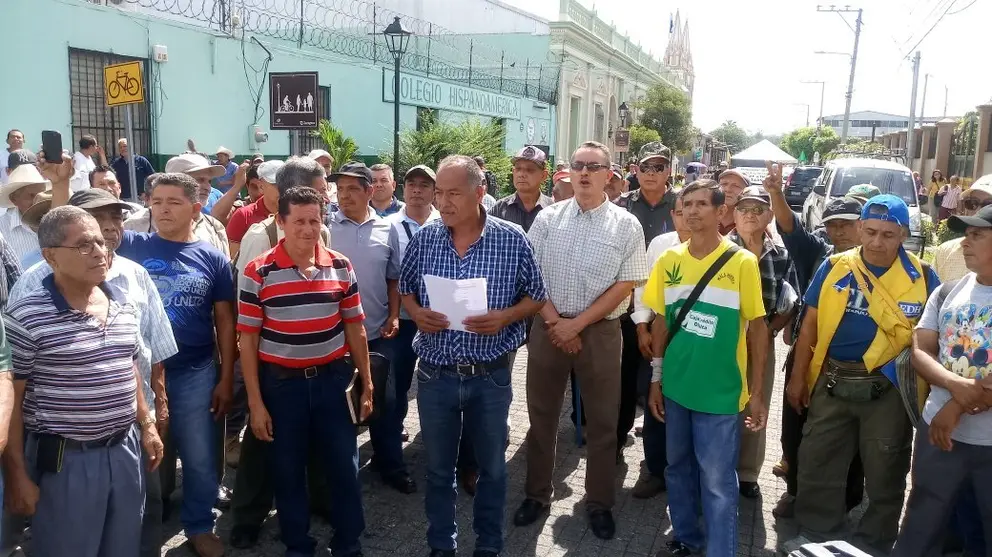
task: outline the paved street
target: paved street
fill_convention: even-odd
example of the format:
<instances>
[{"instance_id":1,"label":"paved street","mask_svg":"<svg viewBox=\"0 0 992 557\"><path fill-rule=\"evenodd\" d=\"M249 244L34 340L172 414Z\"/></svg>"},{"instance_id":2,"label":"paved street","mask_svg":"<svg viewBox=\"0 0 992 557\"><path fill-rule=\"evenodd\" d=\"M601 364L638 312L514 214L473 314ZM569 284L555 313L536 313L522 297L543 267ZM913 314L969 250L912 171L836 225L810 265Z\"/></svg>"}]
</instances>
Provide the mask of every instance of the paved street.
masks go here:
<instances>
[{"instance_id":1,"label":"paved street","mask_svg":"<svg viewBox=\"0 0 992 557\"><path fill-rule=\"evenodd\" d=\"M523 499L523 485L526 473L524 440L528 426L525 386L525 353L521 351L514 374L515 398L511 408L510 446L507 452L509 481L507 512L507 535L505 556L634 556L653 555L670 537L670 524L666 516L664 496L645 501L632 498L630 492L637 478L643 454L640 440L631 436L625 451L626 463L617 478L618 500L614 511L617 524L617 537L607 543L597 539L588 528L583 504L586 467L585 450L576 446L567 402L560 424L554 500L550 517L524 529L512 526L512 513ZM385 487L374 473L362 469L367 526L364 542L365 555L372 557L426 555L426 520L424 516L422 491L425 459L414 397L406 424L412 440L405 448L406 459L422 490L416 494L405 496ZM740 512L740 536L739 555L772 556L778 536L793 534L794 525L783 525L780 533L770 512L784 488L784 482L771 474L771 467L781 457L779 444L782 378L780 373L776 380L769 427L766 461L760 481L764 496L756 501L742 500ZM251 551L228 551L231 556L282 556L284 547L277 539L278 525L274 515L266 523L259 546ZM459 543L461 555L470 555L475 541L471 526L471 497L459 495ZM167 529L169 539L163 554L172 557L193 556L185 546L175 511ZM314 518L313 530L323 545L329 538L329 527L322 520ZM368 434L360 436L362 465L366 465L371 455ZM219 519L219 534L226 540L232 523L228 515ZM777 362L784 361L785 347L779 342ZM225 481L233 486L233 473Z\"/></svg>"}]
</instances>

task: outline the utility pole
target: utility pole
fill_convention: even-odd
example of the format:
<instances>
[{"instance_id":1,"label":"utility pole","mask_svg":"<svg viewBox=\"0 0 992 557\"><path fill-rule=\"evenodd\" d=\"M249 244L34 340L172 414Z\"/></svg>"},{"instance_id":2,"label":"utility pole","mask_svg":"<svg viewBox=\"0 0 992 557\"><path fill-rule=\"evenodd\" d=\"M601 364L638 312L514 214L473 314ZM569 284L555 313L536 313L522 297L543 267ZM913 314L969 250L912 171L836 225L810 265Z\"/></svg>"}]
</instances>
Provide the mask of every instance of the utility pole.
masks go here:
<instances>
[{"instance_id":1,"label":"utility pole","mask_svg":"<svg viewBox=\"0 0 992 557\"><path fill-rule=\"evenodd\" d=\"M947 118L948 97L949 89L947 85L945 85L945 98L943 114L943 118Z\"/></svg>"},{"instance_id":2,"label":"utility pole","mask_svg":"<svg viewBox=\"0 0 992 557\"><path fill-rule=\"evenodd\" d=\"M821 87L821 93L818 124L818 131L822 125L824 104L825 88L825 81L804 80L800 83L807 84L819 84Z\"/></svg>"},{"instance_id":3,"label":"utility pole","mask_svg":"<svg viewBox=\"0 0 992 557\"><path fill-rule=\"evenodd\" d=\"M920 65L920 53L918 50L913 57L913 83L911 97L911 108L909 116L909 126L908 130L906 155L907 161L915 156L915 116L918 85L918 81Z\"/></svg>"},{"instance_id":4,"label":"utility pole","mask_svg":"<svg viewBox=\"0 0 992 557\"><path fill-rule=\"evenodd\" d=\"M924 76L924 85L921 102L920 111L920 115L919 120L922 126L924 122L925 106L928 87L929 73L925 73Z\"/></svg>"},{"instance_id":5,"label":"utility pole","mask_svg":"<svg viewBox=\"0 0 992 557\"><path fill-rule=\"evenodd\" d=\"M817 6L817 12L832 12L840 14L857 12L857 17L854 30L855 36L853 51L851 55L850 66L849 85L845 96L846 101L844 118L841 137L841 144L846 143L849 129L851 102L852 102L856 65L858 53L860 34L862 26L862 8L854 9L849 6L841 8L833 6L825 7L821 6Z\"/></svg>"}]
</instances>

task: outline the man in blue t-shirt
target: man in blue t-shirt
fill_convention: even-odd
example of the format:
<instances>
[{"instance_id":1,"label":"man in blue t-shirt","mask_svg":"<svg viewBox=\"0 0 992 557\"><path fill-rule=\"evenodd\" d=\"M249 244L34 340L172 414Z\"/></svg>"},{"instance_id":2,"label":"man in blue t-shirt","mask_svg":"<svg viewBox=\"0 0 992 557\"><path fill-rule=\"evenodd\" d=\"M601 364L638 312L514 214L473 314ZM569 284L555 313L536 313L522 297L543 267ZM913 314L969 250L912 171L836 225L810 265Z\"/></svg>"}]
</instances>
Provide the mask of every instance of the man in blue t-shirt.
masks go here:
<instances>
[{"instance_id":1,"label":"man in blue t-shirt","mask_svg":"<svg viewBox=\"0 0 992 557\"><path fill-rule=\"evenodd\" d=\"M171 418L170 431L183 464L184 494L180 517L186 533L198 555L205 557L221 557L224 551L223 544L213 532L215 524L212 510L220 480L217 470L217 432L213 421L223 419L231 404L233 385L233 366L236 352L233 279L229 261L219 250L195 237L193 226L201 205L198 200L198 184L192 177L177 173L164 173L153 181L150 194L150 206L157 233L127 233L117 253L139 263L147 270L158 289L174 332L179 352L164 362L166 370L166 390ZM221 371L218 377L215 360L218 350L220 355Z\"/></svg>"}]
</instances>

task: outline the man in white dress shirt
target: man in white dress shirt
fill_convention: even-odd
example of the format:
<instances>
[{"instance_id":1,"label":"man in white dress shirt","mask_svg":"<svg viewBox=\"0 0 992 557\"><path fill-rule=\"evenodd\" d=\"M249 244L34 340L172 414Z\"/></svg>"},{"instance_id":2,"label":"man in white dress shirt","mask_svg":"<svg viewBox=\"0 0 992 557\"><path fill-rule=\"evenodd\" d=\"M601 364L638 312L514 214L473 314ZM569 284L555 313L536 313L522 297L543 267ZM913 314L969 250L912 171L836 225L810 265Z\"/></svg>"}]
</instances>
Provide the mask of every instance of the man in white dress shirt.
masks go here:
<instances>
[{"instance_id":1,"label":"man in white dress shirt","mask_svg":"<svg viewBox=\"0 0 992 557\"><path fill-rule=\"evenodd\" d=\"M22 222L22 215L33 203L35 195L51 188L51 183L41 175L37 167L31 164L25 164L18 167L10 173L8 182L0 188L0 207L8 209L0 218L0 233L10 244L19 260L39 250L39 246L37 234Z\"/></svg>"}]
</instances>

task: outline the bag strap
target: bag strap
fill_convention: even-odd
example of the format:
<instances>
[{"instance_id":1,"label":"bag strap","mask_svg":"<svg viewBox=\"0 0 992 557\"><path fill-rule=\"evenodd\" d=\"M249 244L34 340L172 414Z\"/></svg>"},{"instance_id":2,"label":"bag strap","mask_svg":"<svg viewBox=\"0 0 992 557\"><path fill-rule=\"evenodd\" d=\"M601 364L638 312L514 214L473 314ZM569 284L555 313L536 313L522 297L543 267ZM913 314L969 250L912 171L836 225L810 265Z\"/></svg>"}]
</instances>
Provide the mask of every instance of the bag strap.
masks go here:
<instances>
[{"instance_id":1,"label":"bag strap","mask_svg":"<svg viewBox=\"0 0 992 557\"><path fill-rule=\"evenodd\" d=\"M413 233L412 232L409 223L404 220L404 221L401 222L402 226L404 229L408 239L408 241L412 240Z\"/></svg>"},{"instance_id":2,"label":"bag strap","mask_svg":"<svg viewBox=\"0 0 992 557\"><path fill-rule=\"evenodd\" d=\"M680 329L685 318L708 284L713 278L741 248L735 244L731 244L713 263L704 273L691 292L685 302L682 306L672 325L668 330L667 340L665 350L670 346L675 335Z\"/></svg>"},{"instance_id":3,"label":"bag strap","mask_svg":"<svg viewBox=\"0 0 992 557\"><path fill-rule=\"evenodd\" d=\"M276 246L278 242L277 233L277 226L274 218L271 222L266 225L266 231L269 241L270 248Z\"/></svg>"}]
</instances>

